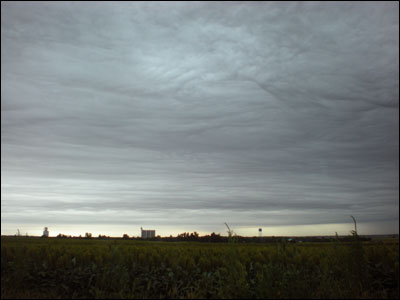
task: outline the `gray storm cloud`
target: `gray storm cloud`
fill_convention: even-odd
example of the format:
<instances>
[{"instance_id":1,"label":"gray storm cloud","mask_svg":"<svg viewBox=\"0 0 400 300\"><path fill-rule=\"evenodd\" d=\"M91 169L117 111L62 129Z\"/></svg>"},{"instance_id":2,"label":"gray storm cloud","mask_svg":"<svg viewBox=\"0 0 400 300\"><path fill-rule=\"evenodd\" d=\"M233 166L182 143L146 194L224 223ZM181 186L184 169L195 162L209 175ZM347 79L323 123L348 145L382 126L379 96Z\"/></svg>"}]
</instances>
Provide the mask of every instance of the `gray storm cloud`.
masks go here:
<instances>
[{"instance_id":1,"label":"gray storm cloud","mask_svg":"<svg viewBox=\"0 0 400 300\"><path fill-rule=\"evenodd\" d=\"M398 226L399 176L398 169L399 29L398 2L198 2L194 3L98 2L2 2L1 19L1 120L2 224L71 224L176 225L185 230L185 225L210 226L227 221L238 226L321 224L349 222L350 213L371 224L386 220Z\"/></svg>"}]
</instances>

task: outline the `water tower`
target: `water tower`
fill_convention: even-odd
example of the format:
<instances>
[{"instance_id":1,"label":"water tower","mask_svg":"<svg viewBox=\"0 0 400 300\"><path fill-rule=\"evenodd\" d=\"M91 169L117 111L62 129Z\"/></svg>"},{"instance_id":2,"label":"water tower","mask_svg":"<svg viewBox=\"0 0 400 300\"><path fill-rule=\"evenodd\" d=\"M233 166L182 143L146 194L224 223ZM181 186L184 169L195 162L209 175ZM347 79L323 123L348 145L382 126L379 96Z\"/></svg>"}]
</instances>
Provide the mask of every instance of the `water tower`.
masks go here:
<instances>
[{"instance_id":1,"label":"water tower","mask_svg":"<svg viewBox=\"0 0 400 300\"><path fill-rule=\"evenodd\" d=\"M48 227L45 227L43 233L42 237L43 236L44 237L48 237L49 235Z\"/></svg>"},{"instance_id":2,"label":"water tower","mask_svg":"<svg viewBox=\"0 0 400 300\"><path fill-rule=\"evenodd\" d=\"M261 237L262 237L262 228L259 228L258 231L259 232L258 236Z\"/></svg>"}]
</instances>

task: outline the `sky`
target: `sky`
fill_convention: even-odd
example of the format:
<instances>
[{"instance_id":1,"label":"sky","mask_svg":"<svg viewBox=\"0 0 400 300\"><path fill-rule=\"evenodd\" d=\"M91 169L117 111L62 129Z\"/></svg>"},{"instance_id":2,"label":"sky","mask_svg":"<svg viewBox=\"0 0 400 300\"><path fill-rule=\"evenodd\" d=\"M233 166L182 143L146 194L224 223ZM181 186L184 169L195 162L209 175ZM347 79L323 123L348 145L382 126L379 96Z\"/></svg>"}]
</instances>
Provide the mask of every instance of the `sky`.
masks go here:
<instances>
[{"instance_id":1,"label":"sky","mask_svg":"<svg viewBox=\"0 0 400 300\"><path fill-rule=\"evenodd\" d=\"M15 2L1 1L1 234L16 234L41 235L44 227L49 227L50 235L71 234L140 235L140 228L155 229L157 235L166 236L195 231L201 234L219 233L227 236L225 221L238 235L257 236L259 227L264 235L349 235L353 227L352 215L356 218L359 234L398 234L399 211L399 4L395 2L63 2Z\"/></svg>"}]
</instances>

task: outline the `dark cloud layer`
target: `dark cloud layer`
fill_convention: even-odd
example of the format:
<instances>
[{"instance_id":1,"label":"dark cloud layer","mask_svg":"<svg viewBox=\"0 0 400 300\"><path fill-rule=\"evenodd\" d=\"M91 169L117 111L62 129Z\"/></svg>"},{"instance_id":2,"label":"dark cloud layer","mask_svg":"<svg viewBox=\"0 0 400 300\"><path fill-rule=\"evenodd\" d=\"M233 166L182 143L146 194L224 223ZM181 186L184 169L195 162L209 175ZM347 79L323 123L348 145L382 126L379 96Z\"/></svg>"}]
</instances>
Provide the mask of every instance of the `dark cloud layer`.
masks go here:
<instances>
[{"instance_id":1,"label":"dark cloud layer","mask_svg":"<svg viewBox=\"0 0 400 300\"><path fill-rule=\"evenodd\" d=\"M187 225L208 230L226 221L238 227L281 226L312 224L349 223L349 213L380 231L398 231L399 176L398 167L399 31L398 2L216 2L212 3L80 2L2 2L1 20L1 119L2 225L13 230L16 224L30 223L41 227L47 224L119 224L130 228L144 224L154 227L173 226L184 230ZM379 222L390 222L389 227L379 228Z\"/></svg>"}]
</instances>

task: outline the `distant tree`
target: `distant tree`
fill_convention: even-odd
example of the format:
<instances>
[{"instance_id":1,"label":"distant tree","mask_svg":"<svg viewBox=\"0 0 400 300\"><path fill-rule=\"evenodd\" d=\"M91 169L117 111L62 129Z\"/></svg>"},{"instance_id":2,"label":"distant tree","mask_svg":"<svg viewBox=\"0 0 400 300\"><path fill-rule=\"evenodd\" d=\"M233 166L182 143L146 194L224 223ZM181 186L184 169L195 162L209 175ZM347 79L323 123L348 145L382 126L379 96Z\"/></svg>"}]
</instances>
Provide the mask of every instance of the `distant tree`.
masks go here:
<instances>
[{"instance_id":1,"label":"distant tree","mask_svg":"<svg viewBox=\"0 0 400 300\"><path fill-rule=\"evenodd\" d=\"M92 238L92 234L87 232L85 234L85 238L90 239Z\"/></svg>"},{"instance_id":2,"label":"distant tree","mask_svg":"<svg viewBox=\"0 0 400 300\"><path fill-rule=\"evenodd\" d=\"M209 237L209 241L212 242L220 242L224 241L224 240L223 236L222 238L220 234L217 234L214 232L213 231Z\"/></svg>"},{"instance_id":3,"label":"distant tree","mask_svg":"<svg viewBox=\"0 0 400 300\"><path fill-rule=\"evenodd\" d=\"M127 234L123 234L123 239L129 239L129 235Z\"/></svg>"},{"instance_id":4,"label":"distant tree","mask_svg":"<svg viewBox=\"0 0 400 300\"><path fill-rule=\"evenodd\" d=\"M228 242L236 242L238 241L238 237L237 236L232 229L231 230L227 223L224 223L226 226L228 230L227 229L228 237Z\"/></svg>"},{"instance_id":5,"label":"distant tree","mask_svg":"<svg viewBox=\"0 0 400 300\"><path fill-rule=\"evenodd\" d=\"M351 215L350 216L353 220L354 222L355 230L352 230L351 232L353 236L357 237L358 235L357 230L357 226L355 218Z\"/></svg>"},{"instance_id":6,"label":"distant tree","mask_svg":"<svg viewBox=\"0 0 400 300\"><path fill-rule=\"evenodd\" d=\"M234 233L233 230L231 230L227 223L224 223L226 226L228 230L227 231L229 239L230 238L232 237Z\"/></svg>"}]
</instances>

